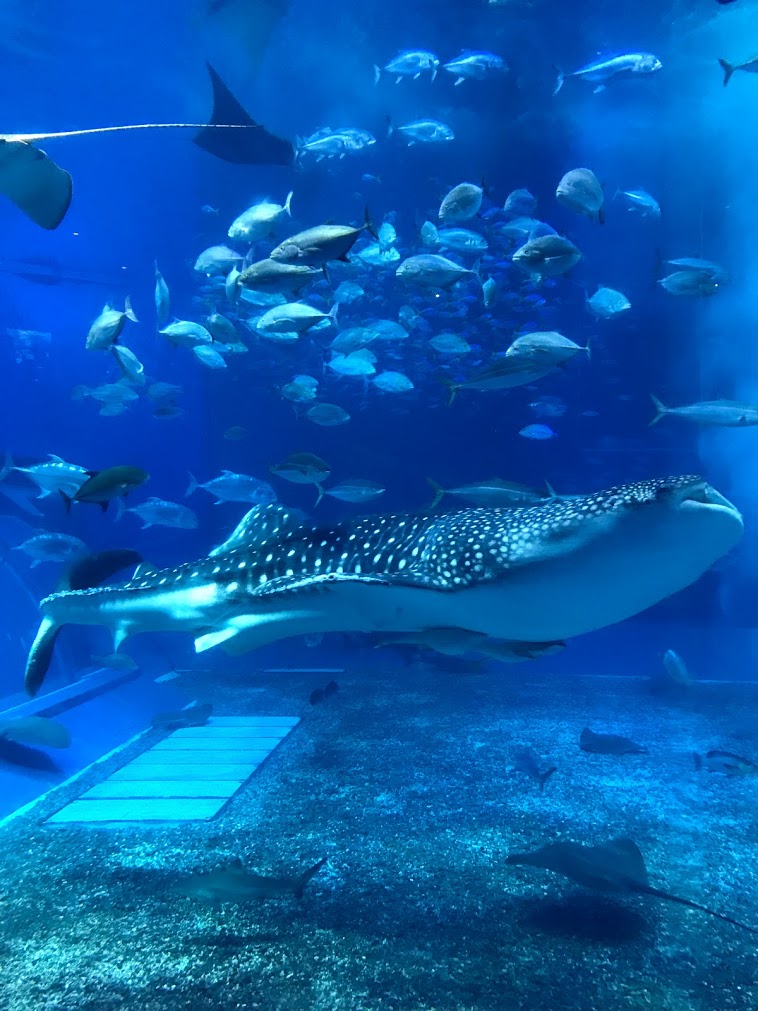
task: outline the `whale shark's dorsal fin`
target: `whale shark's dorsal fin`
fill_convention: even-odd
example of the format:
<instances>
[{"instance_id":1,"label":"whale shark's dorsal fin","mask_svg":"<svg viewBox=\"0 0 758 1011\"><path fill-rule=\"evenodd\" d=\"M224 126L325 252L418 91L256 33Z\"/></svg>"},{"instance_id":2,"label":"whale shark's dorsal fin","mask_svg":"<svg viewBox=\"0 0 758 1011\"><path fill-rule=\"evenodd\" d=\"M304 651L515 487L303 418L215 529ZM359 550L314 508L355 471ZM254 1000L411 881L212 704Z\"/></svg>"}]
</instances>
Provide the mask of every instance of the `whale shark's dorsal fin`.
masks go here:
<instances>
[{"instance_id":1,"label":"whale shark's dorsal fin","mask_svg":"<svg viewBox=\"0 0 758 1011\"><path fill-rule=\"evenodd\" d=\"M261 547L266 543L280 539L302 526L304 513L273 503L271 504L254 506L244 516L227 540L209 552L211 558L227 552L238 549L253 550Z\"/></svg>"}]
</instances>

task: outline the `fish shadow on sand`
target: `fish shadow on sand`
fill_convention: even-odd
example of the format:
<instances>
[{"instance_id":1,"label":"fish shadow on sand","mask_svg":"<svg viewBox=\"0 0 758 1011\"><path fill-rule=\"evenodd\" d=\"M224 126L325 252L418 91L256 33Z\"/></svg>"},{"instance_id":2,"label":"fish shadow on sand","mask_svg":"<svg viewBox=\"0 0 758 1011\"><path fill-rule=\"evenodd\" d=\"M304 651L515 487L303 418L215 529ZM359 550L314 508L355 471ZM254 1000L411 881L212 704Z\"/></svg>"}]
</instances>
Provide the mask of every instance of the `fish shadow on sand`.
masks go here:
<instances>
[{"instance_id":1,"label":"fish shadow on sand","mask_svg":"<svg viewBox=\"0 0 758 1011\"><path fill-rule=\"evenodd\" d=\"M190 936L187 939L190 944L217 949L222 952L227 951L231 954L243 948L265 945L279 945L286 944L289 939L286 932L269 931L258 933L239 934L224 930L215 933L210 931Z\"/></svg>"},{"instance_id":2,"label":"fish shadow on sand","mask_svg":"<svg viewBox=\"0 0 758 1011\"><path fill-rule=\"evenodd\" d=\"M53 758L46 752L33 747L0 737L0 769L13 770L48 780L54 780L63 776L63 770Z\"/></svg>"},{"instance_id":3,"label":"fish shadow on sand","mask_svg":"<svg viewBox=\"0 0 758 1011\"><path fill-rule=\"evenodd\" d=\"M528 930L537 930L548 935L610 945L621 945L630 944L650 935L649 920L638 912L607 898L576 892L557 900L531 899L519 900L514 911L517 924Z\"/></svg>"}]
</instances>

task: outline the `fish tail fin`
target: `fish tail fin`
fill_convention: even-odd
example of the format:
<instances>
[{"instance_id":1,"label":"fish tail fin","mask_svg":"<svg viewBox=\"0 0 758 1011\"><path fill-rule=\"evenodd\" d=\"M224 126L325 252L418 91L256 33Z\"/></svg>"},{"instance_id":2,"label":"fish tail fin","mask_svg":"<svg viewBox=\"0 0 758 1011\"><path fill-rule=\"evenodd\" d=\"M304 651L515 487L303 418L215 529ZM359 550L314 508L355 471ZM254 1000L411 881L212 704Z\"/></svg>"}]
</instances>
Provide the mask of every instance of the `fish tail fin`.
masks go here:
<instances>
[{"instance_id":1,"label":"fish tail fin","mask_svg":"<svg viewBox=\"0 0 758 1011\"><path fill-rule=\"evenodd\" d=\"M431 241L427 244L433 248L440 245L439 232L438 228L431 222L427 222L431 226L428 230L429 237Z\"/></svg>"},{"instance_id":2,"label":"fish tail fin","mask_svg":"<svg viewBox=\"0 0 758 1011\"><path fill-rule=\"evenodd\" d=\"M364 227L371 234L374 239L378 241L378 234L374 226L369 208L366 205L364 212Z\"/></svg>"},{"instance_id":3,"label":"fish tail fin","mask_svg":"<svg viewBox=\"0 0 758 1011\"><path fill-rule=\"evenodd\" d=\"M335 302L327 315L336 328L338 324L337 319L340 303L339 302Z\"/></svg>"},{"instance_id":4,"label":"fish tail fin","mask_svg":"<svg viewBox=\"0 0 758 1011\"><path fill-rule=\"evenodd\" d=\"M556 74L556 79L552 94L555 96L561 91L565 82L565 74L560 68L554 65L553 68Z\"/></svg>"},{"instance_id":5,"label":"fish tail fin","mask_svg":"<svg viewBox=\"0 0 758 1011\"><path fill-rule=\"evenodd\" d=\"M548 494L549 498L556 500L560 498L560 496L549 481L545 480L545 484Z\"/></svg>"},{"instance_id":6,"label":"fish tail fin","mask_svg":"<svg viewBox=\"0 0 758 1011\"><path fill-rule=\"evenodd\" d=\"M68 495L63 491L59 489L59 493L64 503L65 510L67 514L70 513L72 500L72 497Z\"/></svg>"},{"instance_id":7,"label":"fish tail fin","mask_svg":"<svg viewBox=\"0 0 758 1011\"><path fill-rule=\"evenodd\" d=\"M736 68L734 65L723 59L719 58L718 61L724 73L723 85L725 88L728 84Z\"/></svg>"},{"instance_id":8,"label":"fish tail fin","mask_svg":"<svg viewBox=\"0 0 758 1011\"><path fill-rule=\"evenodd\" d=\"M133 310L131 301L130 296L126 295L125 302L124 312L128 319L135 323L139 322L137 317Z\"/></svg>"},{"instance_id":9,"label":"fish tail fin","mask_svg":"<svg viewBox=\"0 0 758 1011\"><path fill-rule=\"evenodd\" d=\"M123 501L123 498L119 497L116 503L116 511L115 522L119 521L123 516L126 511L126 508Z\"/></svg>"},{"instance_id":10,"label":"fish tail fin","mask_svg":"<svg viewBox=\"0 0 758 1011\"><path fill-rule=\"evenodd\" d=\"M286 214L291 217L291 201L295 191L290 191L288 194L284 204L283 209Z\"/></svg>"},{"instance_id":11,"label":"fish tail fin","mask_svg":"<svg viewBox=\"0 0 758 1011\"><path fill-rule=\"evenodd\" d=\"M545 785L550 777L557 771L557 767L552 767L543 773L539 774L538 781L539 779L539 783L540 793L544 790Z\"/></svg>"},{"instance_id":12,"label":"fish tail fin","mask_svg":"<svg viewBox=\"0 0 758 1011\"><path fill-rule=\"evenodd\" d=\"M30 650L25 671L25 690L32 697L36 695L42 685L50 665L56 639L61 626L50 617L44 617L40 625Z\"/></svg>"},{"instance_id":13,"label":"fish tail fin","mask_svg":"<svg viewBox=\"0 0 758 1011\"><path fill-rule=\"evenodd\" d=\"M456 396L458 390L458 386L453 383L448 381L444 381L448 387L448 400L447 405L448 407L452 406Z\"/></svg>"},{"instance_id":14,"label":"fish tail fin","mask_svg":"<svg viewBox=\"0 0 758 1011\"><path fill-rule=\"evenodd\" d=\"M635 884L634 890L642 893L651 895L695 909L736 926L754 934L758 934L758 929L736 919L693 901L656 888L649 885Z\"/></svg>"},{"instance_id":15,"label":"fish tail fin","mask_svg":"<svg viewBox=\"0 0 758 1011\"><path fill-rule=\"evenodd\" d=\"M668 409L656 396L651 393L650 396L656 411L655 415L649 423L649 427L657 423L664 415L668 413Z\"/></svg>"},{"instance_id":16,"label":"fish tail fin","mask_svg":"<svg viewBox=\"0 0 758 1011\"><path fill-rule=\"evenodd\" d=\"M0 482L6 479L14 469L14 463L11 455L6 452L2 468L0 471Z\"/></svg>"},{"instance_id":17,"label":"fish tail fin","mask_svg":"<svg viewBox=\"0 0 758 1011\"><path fill-rule=\"evenodd\" d=\"M294 889L294 894L296 898L301 899L303 895L306 886L311 879L324 865L328 859L324 857L302 874L296 881Z\"/></svg>"},{"instance_id":18,"label":"fish tail fin","mask_svg":"<svg viewBox=\"0 0 758 1011\"><path fill-rule=\"evenodd\" d=\"M693 759L695 771L702 771L703 765L702 758L699 753L693 751Z\"/></svg>"},{"instance_id":19,"label":"fish tail fin","mask_svg":"<svg viewBox=\"0 0 758 1011\"><path fill-rule=\"evenodd\" d=\"M387 132L386 137L389 138L393 134L394 130L392 123L391 117L388 115L386 115L385 120L387 127Z\"/></svg>"},{"instance_id":20,"label":"fish tail fin","mask_svg":"<svg viewBox=\"0 0 758 1011\"><path fill-rule=\"evenodd\" d=\"M185 492L185 497L192 495L196 491L199 486L197 481L195 477L192 473L188 471L188 477L189 481L187 489Z\"/></svg>"},{"instance_id":21,"label":"fish tail fin","mask_svg":"<svg viewBox=\"0 0 758 1011\"><path fill-rule=\"evenodd\" d=\"M591 340L589 337L585 346L582 350L586 352L588 360L591 360Z\"/></svg>"},{"instance_id":22,"label":"fish tail fin","mask_svg":"<svg viewBox=\"0 0 758 1011\"><path fill-rule=\"evenodd\" d=\"M324 489L322 485L316 482L315 486L318 492L316 500L314 506L318 506L322 499L324 495Z\"/></svg>"},{"instance_id":23,"label":"fish tail fin","mask_svg":"<svg viewBox=\"0 0 758 1011\"><path fill-rule=\"evenodd\" d=\"M426 481L430 485L434 492L434 496L430 504L429 509L435 509L443 497L446 493L445 489L433 479L427 476Z\"/></svg>"},{"instance_id":24,"label":"fish tail fin","mask_svg":"<svg viewBox=\"0 0 758 1011\"><path fill-rule=\"evenodd\" d=\"M378 65L375 64L373 67L374 79L374 83L375 87L378 84L381 77L381 70Z\"/></svg>"}]
</instances>

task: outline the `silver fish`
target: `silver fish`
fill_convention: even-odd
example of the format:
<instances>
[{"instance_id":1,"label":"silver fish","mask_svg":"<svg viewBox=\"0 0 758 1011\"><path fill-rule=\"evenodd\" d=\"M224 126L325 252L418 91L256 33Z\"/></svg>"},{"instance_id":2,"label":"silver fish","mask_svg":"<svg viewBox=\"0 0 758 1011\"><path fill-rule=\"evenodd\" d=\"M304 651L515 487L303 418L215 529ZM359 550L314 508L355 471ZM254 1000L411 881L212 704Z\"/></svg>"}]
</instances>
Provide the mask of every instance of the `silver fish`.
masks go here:
<instances>
[{"instance_id":1,"label":"silver fish","mask_svg":"<svg viewBox=\"0 0 758 1011\"><path fill-rule=\"evenodd\" d=\"M600 224L604 223L604 196L602 187L593 172L586 168L577 168L566 173L559 182L556 191L556 197L559 202L578 213L587 215L597 220Z\"/></svg>"},{"instance_id":2,"label":"silver fish","mask_svg":"<svg viewBox=\"0 0 758 1011\"><path fill-rule=\"evenodd\" d=\"M92 324L86 338L86 350L106 350L117 341L123 329L127 319L133 322L139 322L132 308L130 299L127 295L123 311L114 309L107 303Z\"/></svg>"},{"instance_id":3,"label":"silver fish","mask_svg":"<svg viewBox=\"0 0 758 1011\"><path fill-rule=\"evenodd\" d=\"M566 77L573 77L596 84L595 93L599 92L605 89L605 82L617 77L633 77L655 73L663 68L659 58L650 53L623 53L610 56L602 57L588 64L569 74L559 71L553 93L555 96L563 86Z\"/></svg>"},{"instance_id":4,"label":"silver fish","mask_svg":"<svg viewBox=\"0 0 758 1011\"><path fill-rule=\"evenodd\" d=\"M159 269L156 260L155 265L155 288L154 297L156 309L157 323L159 328L167 323L170 317L170 294L168 286Z\"/></svg>"},{"instance_id":5,"label":"silver fish","mask_svg":"<svg viewBox=\"0 0 758 1011\"><path fill-rule=\"evenodd\" d=\"M651 394L656 414L649 424L653 425L665 416L675 416L696 424L729 427L744 427L758 425L758 406L729 400L705 401L673 408L666 407L658 398Z\"/></svg>"},{"instance_id":6,"label":"silver fish","mask_svg":"<svg viewBox=\"0 0 758 1011\"><path fill-rule=\"evenodd\" d=\"M287 264L311 266L321 266L332 260L346 261L348 253L363 231L368 231L378 242L378 237L367 208L366 210L364 224L358 227L344 225L326 224L307 229L288 238L274 248L270 254L270 259L281 264ZM244 274L240 283L244 283Z\"/></svg>"},{"instance_id":7,"label":"silver fish","mask_svg":"<svg viewBox=\"0 0 758 1011\"><path fill-rule=\"evenodd\" d=\"M386 72L395 76L396 83L400 83L403 77L419 78L422 72L431 71L431 81L435 79L440 62L439 58L432 52L424 50L405 50L397 54L384 68ZM381 69L374 65L374 79L377 84L381 75Z\"/></svg>"},{"instance_id":8,"label":"silver fish","mask_svg":"<svg viewBox=\"0 0 758 1011\"><path fill-rule=\"evenodd\" d=\"M236 280L237 288L246 288L261 292L284 294L296 294L309 282L323 276L323 271L300 262L296 264L284 263L270 258L256 262L245 268Z\"/></svg>"}]
</instances>

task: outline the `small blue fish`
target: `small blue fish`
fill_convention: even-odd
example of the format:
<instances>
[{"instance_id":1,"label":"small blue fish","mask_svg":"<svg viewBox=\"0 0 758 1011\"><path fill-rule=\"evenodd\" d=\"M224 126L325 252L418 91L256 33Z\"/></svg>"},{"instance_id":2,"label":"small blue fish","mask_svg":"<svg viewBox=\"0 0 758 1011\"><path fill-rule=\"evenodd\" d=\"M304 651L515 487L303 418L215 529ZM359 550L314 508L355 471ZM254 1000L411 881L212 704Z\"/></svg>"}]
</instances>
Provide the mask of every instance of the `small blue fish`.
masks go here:
<instances>
[{"instance_id":1,"label":"small blue fish","mask_svg":"<svg viewBox=\"0 0 758 1011\"><path fill-rule=\"evenodd\" d=\"M549 426L541 424L530 424L520 430L519 435L525 438L538 441L548 440L556 437L557 433L552 430Z\"/></svg>"}]
</instances>

